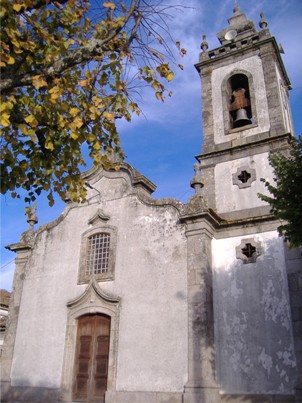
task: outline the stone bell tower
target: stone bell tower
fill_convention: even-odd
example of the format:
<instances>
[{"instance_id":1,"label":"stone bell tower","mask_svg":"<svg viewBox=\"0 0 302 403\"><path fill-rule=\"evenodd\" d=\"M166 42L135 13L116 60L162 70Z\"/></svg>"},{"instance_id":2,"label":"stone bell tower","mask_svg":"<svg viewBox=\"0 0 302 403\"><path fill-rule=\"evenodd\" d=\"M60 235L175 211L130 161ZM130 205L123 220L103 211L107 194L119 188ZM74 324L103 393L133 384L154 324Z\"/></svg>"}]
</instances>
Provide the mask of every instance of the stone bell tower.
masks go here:
<instances>
[{"instance_id":1,"label":"stone bell tower","mask_svg":"<svg viewBox=\"0 0 302 403\"><path fill-rule=\"evenodd\" d=\"M260 213L259 207L264 214L263 203L256 194L265 191L263 184L258 180L262 177L272 179L271 169L268 164L267 155L269 151L280 150L287 146L287 138L293 131L288 99L288 91L290 83L281 58L279 47L267 28L267 23L262 13L260 23L261 31L257 31L253 22L247 19L236 5L233 16L229 20L229 26L217 34L221 47L209 51L205 36L201 46L200 62L196 66L202 81L203 132L204 136L203 153L197 157L201 164L205 188L204 195L210 207L220 214L232 213L237 217Z\"/></svg>"},{"instance_id":2,"label":"stone bell tower","mask_svg":"<svg viewBox=\"0 0 302 403\"><path fill-rule=\"evenodd\" d=\"M202 153L196 157L195 175L190 185L196 189L181 220L187 224L188 253L189 378L184 390L184 403L225 401L266 402L294 401L295 389L299 388L297 365L301 365L296 357L287 274L288 259L286 245L278 235L277 228L279 224L270 213L270 207L258 197L258 193L267 193L261 177L273 182L273 172L268 160L269 152L287 150L293 130L288 98L288 91L291 86L280 55L280 47L267 29L267 22L262 13L258 31L253 22L248 20L237 4L228 26L218 33L219 47L209 51L205 35L201 44L202 52L195 67L200 74L202 85L203 146Z\"/></svg>"}]
</instances>

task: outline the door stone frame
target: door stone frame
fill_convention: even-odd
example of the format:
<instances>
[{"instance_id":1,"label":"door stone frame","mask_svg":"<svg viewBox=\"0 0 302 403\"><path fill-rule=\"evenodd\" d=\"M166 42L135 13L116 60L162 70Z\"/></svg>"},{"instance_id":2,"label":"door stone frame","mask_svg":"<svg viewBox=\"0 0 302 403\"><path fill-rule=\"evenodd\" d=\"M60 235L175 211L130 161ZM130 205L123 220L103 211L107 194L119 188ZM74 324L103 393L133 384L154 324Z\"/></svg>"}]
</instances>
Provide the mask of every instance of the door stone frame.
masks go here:
<instances>
[{"instance_id":1,"label":"door stone frame","mask_svg":"<svg viewBox=\"0 0 302 403\"><path fill-rule=\"evenodd\" d=\"M67 317L67 325L65 341L65 347L63 363L61 390L61 401L72 401L73 380L74 376L75 354L77 334L77 319L81 316L88 314L105 314L111 318L109 354L107 389L109 391L116 391L116 385L117 360L118 342L119 313L120 309L120 298L104 293L100 288L95 278L92 278L84 292L77 298L67 303L68 312Z\"/></svg>"}]
</instances>

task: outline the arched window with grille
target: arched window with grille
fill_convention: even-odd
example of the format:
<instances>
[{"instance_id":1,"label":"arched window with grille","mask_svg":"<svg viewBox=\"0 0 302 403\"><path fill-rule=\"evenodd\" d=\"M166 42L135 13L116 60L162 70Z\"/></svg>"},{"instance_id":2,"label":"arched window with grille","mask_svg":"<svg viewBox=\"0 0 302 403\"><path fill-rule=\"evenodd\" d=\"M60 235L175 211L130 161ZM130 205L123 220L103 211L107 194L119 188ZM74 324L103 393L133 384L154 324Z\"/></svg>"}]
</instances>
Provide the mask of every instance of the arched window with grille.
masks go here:
<instances>
[{"instance_id":1,"label":"arched window with grille","mask_svg":"<svg viewBox=\"0 0 302 403\"><path fill-rule=\"evenodd\" d=\"M108 272L109 255L110 239L110 233L96 233L98 234L91 235L88 239L88 245L86 267L86 273L87 275L91 274L95 274Z\"/></svg>"},{"instance_id":2,"label":"arched window with grille","mask_svg":"<svg viewBox=\"0 0 302 403\"><path fill-rule=\"evenodd\" d=\"M93 275L98 281L114 280L114 271L116 248L116 229L110 225L105 227L101 227L95 228L84 233L82 239L80 266L79 281L80 283L89 282Z\"/></svg>"}]
</instances>

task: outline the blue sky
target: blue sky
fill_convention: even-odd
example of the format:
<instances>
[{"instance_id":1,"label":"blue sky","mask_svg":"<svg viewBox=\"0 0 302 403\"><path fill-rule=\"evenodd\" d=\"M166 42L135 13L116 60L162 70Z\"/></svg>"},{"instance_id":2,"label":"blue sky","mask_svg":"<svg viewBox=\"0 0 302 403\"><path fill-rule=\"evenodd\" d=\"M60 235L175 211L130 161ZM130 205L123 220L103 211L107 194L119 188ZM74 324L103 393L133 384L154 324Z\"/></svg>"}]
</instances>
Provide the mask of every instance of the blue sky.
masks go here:
<instances>
[{"instance_id":1,"label":"blue sky","mask_svg":"<svg viewBox=\"0 0 302 403\"><path fill-rule=\"evenodd\" d=\"M187 51L187 56L180 61L185 67L183 71L177 70L175 80L169 85L174 95L163 103L156 100L152 91L142 94L141 106L143 114L140 118L135 117L131 123L120 123L121 140L128 162L157 185L154 198L171 197L186 202L191 195L190 181L193 175L193 165L196 161L194 157L201 152L202 140L201 101L201 86L199 76L193 65L198 61L202 36L206 34L210 49L218 47L219 43L216 34L228 25L227 19L233 15L234 0L168 0L164 4L184 5L182 11L173 11L173 17L169 23L171 32L175 40L180 40ZM290 94L295 133L302 133L302 79L301 56L302 32L302 0L238 0L242 12L258 26L260 12L263 11L268 22L268 27L271 33L284 48L283 60L293 87ZM5 249L4 246L17 242L22 232L28 228L24 211L24 203L6 196L1 198L1 280L0 287L11 291L14 265L13 261L15 254ZM37 202L38 206L37 213L39 220L38 226L53 220L59 216L64 208L64 203L57 199L54 207L50 208L43 196Z\"/></svg>"}]
</instances>

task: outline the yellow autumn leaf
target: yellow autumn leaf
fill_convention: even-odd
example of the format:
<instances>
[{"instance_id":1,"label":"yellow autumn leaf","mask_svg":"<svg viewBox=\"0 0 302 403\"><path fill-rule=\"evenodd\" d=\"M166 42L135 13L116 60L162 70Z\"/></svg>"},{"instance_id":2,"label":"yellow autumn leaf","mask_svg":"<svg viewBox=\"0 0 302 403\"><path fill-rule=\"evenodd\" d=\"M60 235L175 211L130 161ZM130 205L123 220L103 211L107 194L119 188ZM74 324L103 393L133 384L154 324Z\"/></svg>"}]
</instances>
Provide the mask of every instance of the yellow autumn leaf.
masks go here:
<instances>
[{"instance_id":1,"label":"yellow autumn leaf","mask_svg":"<svg viewBox=\"0 0 302 403\"><path fill-rule=\"evenodd\" d=\"M28 134L33 142L34 142L38 141L36 136L35 135L35 130L31 129L29 129L28 132Z\"/></svg>"},{"instance_id":2,"label":"yellow autumn leaf","mask_svg":"<svg viewBox=\"0 0 302 403\"><path fill-rule=\"evenodd\" d=\"M90 116L90 118L94 120L98 118L101 114L101 113L95 106L91 106L89 109L90 113L91 112L89 116Z\"/></svg>"},{"instance_id":3,"label":"yellow autumn leaf","mask_svg":"<svg viewBox=\"0 0 302 403\"><path fill-rule=\"evenodd\" d=\"M28 129L26 125L25 124L22 124L18 125L18 128L23 134L28 135L29 131L28 133Z\"/></svg>"},{"instance_id":4,"label":"yellow autumn leaf","mask_svg":"<svg viewBox=\"0 0 302 403\"><path fill-rule=\"evenodd\" d=\"M81 118L77 117L70 123L69 127L72 132L76 132L77 130L77 129L81 128L81 127L83 124L83 122Z\"/></svg>"},{"instance_id":5,"label":"yellow autumn leaf","mask_svg":"<svg viewBox=\"0 0 302 403\"><path fill-rule=\"evenodd\" d=\"M172 71L168 73L166 77L167 81L171 81L174 77L174 73Z\"/></svg>"},{"instance_id":6,"label":"yellow autumn leaf","mask_svg":"<svg viewBox=\"0 0 302 403\"><path fill-rule=\"evenodd\" d=\"M90 133L87 135L87 141L91 142L95 140L96 136L94 134Z\"/></svg>"},{"instance_id":7,"label":"yellow autumn leaf","mask_svg":"<svg viewBox=\"0 0 302 403\"><path fill-rule=\"evenodd\" d=\"M16 39L12 39L11 42L16 48L20 48L20 41L19 43Z\"/></svg>"},{"instance_id":8,"label":"yellow autumn leaf","mask_svg":"<svg viewBox=\"0 0 302 403\"><path fill-rule=\"evenodd\" d=\"M47 82L45 81L41 75L37 75L33 77L32 82L33 86L37 89L38 89L44 86L47 86Z\"/></svg>"},{"instance_id":9,"label":"yellow autumn leaf","mask_svg":"<svg viewBox=\"0 0 302 403\"><path fill-rule=\"evenodd\" d=\"M87 79L85 79L78 82L78 84L82 87L84 87L88 85L89 84L89 80Z\"/></svg>"},{"instance_id":10,"label":"yellow autumn leaf","mask_svg":"<svg viewBox=\"0 0 302 403\"><path fill-rule=\"evenodd\" d=\"M138 109L138 105L136 103L132 102L130 102L129 105L129 109L133 112L134 112Z\"/></svg>"},{"instance_id":11,"label":"yellow autumn leaf","mask_svg":"<svg viewBox=\"0 0 302 403\"><path fill-rule=\"evenodd\" d=\"M6 63L11 65L15 63L15 59L11 56L10 55L7 61L8 62Z\"/></svg>"},{"instance_id":12,"label":"yellow autumn leaf","mask_svg":"<svg viewBox=\"0 0 302 403\"><path fill-rule=\"evenodd\" d=\"M154 81L151 85L154 90L157 91L159 89L159 85L158 81Z\"/></svg>"},{"instance_id":13,"label":"yellow autumn leaf","mask_svg":"<svg viewBox=\"0 0 302 403\"><path fill-rule=\"evenodd\" d=\"M104 106L103 102L103 98L102 98L98 96L94 96L92 99L93 103L94 101L95 106L99 108L103 108Z\"/></svg>"},{"instance_id":14,"label":"yellow autumn leaf","mask_svg":"<svg viewBox=\"0 0 302 403\"><path fill-rule=\"evenodd\" d=\"M158 92L156 92L155 95L158 100L161 100L162 98L162 93Z\"/></svg>"},{"instance_id":15,"label":"yellow autumn leaf","mask_svg":"<svg viewBox=\"0 0 302 403\"><path fill-rule=\"evenodd\" d=\"M54 149L54 146L52 142L49 140L48 139L45 143L45 148L51 151L55 150Z\"/></svg>"},{"instance_id":16,"label":"yellow autumn leaf","mask_svg":"<svg viewBox=\"0 0 302 403\"><path fill-rule=\"evenodd\" d=\"M114 3L110 2L104 2L103 5L104 7L109 8L112 10L113 10L117 7L116 6Z\"/></svg>"},{"instance_id":17,"label":"yellow autumn leaf","mask_svg":"<svg viewBox=\"0 0 302 403\"><path fill-rule=\"evenodd\" d=\"M93 146L93 149L98 150L102 149L101 148L101 145L99 143L95 143Z\"/></svg>"},{"instance_id":18,"label":"yellow autumn leaf","mask_svg":"<svg viewBox=\"0 0 302 403\"><path fill-rule=\"evenodd\" d=\"M105 112L103 115L106 119L111 120L114 118L114 114L113 113Z\"/></svg>"},{"instance_id":19,"label":"yellow autumn leaf","mask_svg":"<svg viewBox=\"0 0 302 403\"><path fill-rule=\"evenodd\" d=\"M61 128L65 127L65 121L61 115L59 115L58 118L58 123Z\"/></svg>"},{"instance_id":20,"label":"yellow autumn leaf","mask_svg":"<svg viewBox=\"0 0 302 403\"><path fill-rule=\"evenodd\" d=\"M32 123L35 119L34 115L30 115L26 117L25 120L27 123Z\"/></svg>"},{"instance_id":21,"label":"yellow autumn leaf","mask_svg":"<svg viewBox=\"0 0 302 403\"><path fill-rule=\"evenodd\" d=\"M21 9L23 5L19 4L14 4L13 7L14 11L19 12Z\"/></svg>"},{"instance_id":22,"label":"yellow autumn leaf","mask_svg":"<svg viewBox=\"0 0 302 403\"><path fill-rule=\"evenodd\" d=\"M1 117L0 122L3 127L8 127L10 124L10 115L8 113L4 113L0 115L2 116Z\"/></svg>"},{"instance_id":23,"label":"yellow autumn leaf","mask_svg":"<svg viewBox=\"0 0 302 403\"><path fill-rule=\"evenodd\" d=\"M52 93L50 99L50 100L52 103L56 103L57 99L61 96L60 95L59 93Z\"/></svg>"},{"instance_id":24,"label":"yellow autumn leaf","mask_svg":"<svg viewBox=\"0 0 302 403\"><path fill-rule=\"evenodd\" d=\"M50 95L51 94L56 93L59 91L59 87L57 86L55 86L49 90Z\"/></svg>"},{"instance_id":25,"label":"yellow autumn leaf","mask_svg":"<svg viewBox=\"0 0 302 403\"><path fill-rule=\"evenodd\" d=\"M49 94L51 94L50 100L52 103L56 103L57 99L59 98L61 94L61 89L57 86L55 86L49 90Z\"/></svg>"},{"instance_id":26,"label":"yellow autumn leaf","mask_svg":"<svg viewBox=\"0 0 302 403\"><path fill-rule=\"evenodd\" d=\"M78 134L74 132L71 133L71 138L75 140L79 139L78 138Z\"/></svg>"},{"instance_id":27,"label":"yellow autumn leaf","mask_svg":"<svg viewBox=\"0 0 302 403\"><path fill-rule=\"evenodd\" d=\"M12 109L14 105L13 104L12 102L4 102L0 104L0 112L1 112L8 109L8 110Z\"/></svg>"},{"instance_id":28,"label":"yellow autumn leaf","mask_svg":"<svg viewBox=\"0 0 302 403\"><path fill-rule=\"evenodd\" d=\"M38 125L38 121L36 119L34 115L30 115L28 116L24 119L26 123L27 123L31 126L34 127Z\"/></svg>"},{"instance_id":29,"label":"yellow autumn leaf","mask_svg":"<svg viewBox=\"0 0 302 403\"><path fill-rule=\"evenodd\" d=\"M16 29L12 28L14 27L9 27L7 31L10 37L13 37L11 38L18 36L16 37L20 37L22 36L20 32Z\"/></svg>"},{"instance_id":30,"label":"yellow autumn leaf","mask_svg":"<svg viewBox=\"0 0 302 403\"><path fill-rule=\"evenodd\" d=\"M94 165L98 165L101 161L101 157L100 154L94 154L93 157L94 161Z\"/></svg>"},{"instance_id":31,"label":"yellow autumn leaf","mask_svg":"<svg viewBox=\"0 0 302 403\"><path fill-rule=\"evenodd\" d=\"M79 109L74 107L70 109L69 112L70 113L72 117L74 117L79 113Z\"/></svg>"},{"instance_id":32,"label":"yellow autumn leaf","mask_svg":"<svg viewBox=\"0 0 302 403\"><path fill-rule=\"evenodd\" d=\"M83 122L81 118L80 117L76 117L73 122L75 124L76 128L80 128L83 124Z\"/></svg>"}]
</instances>

